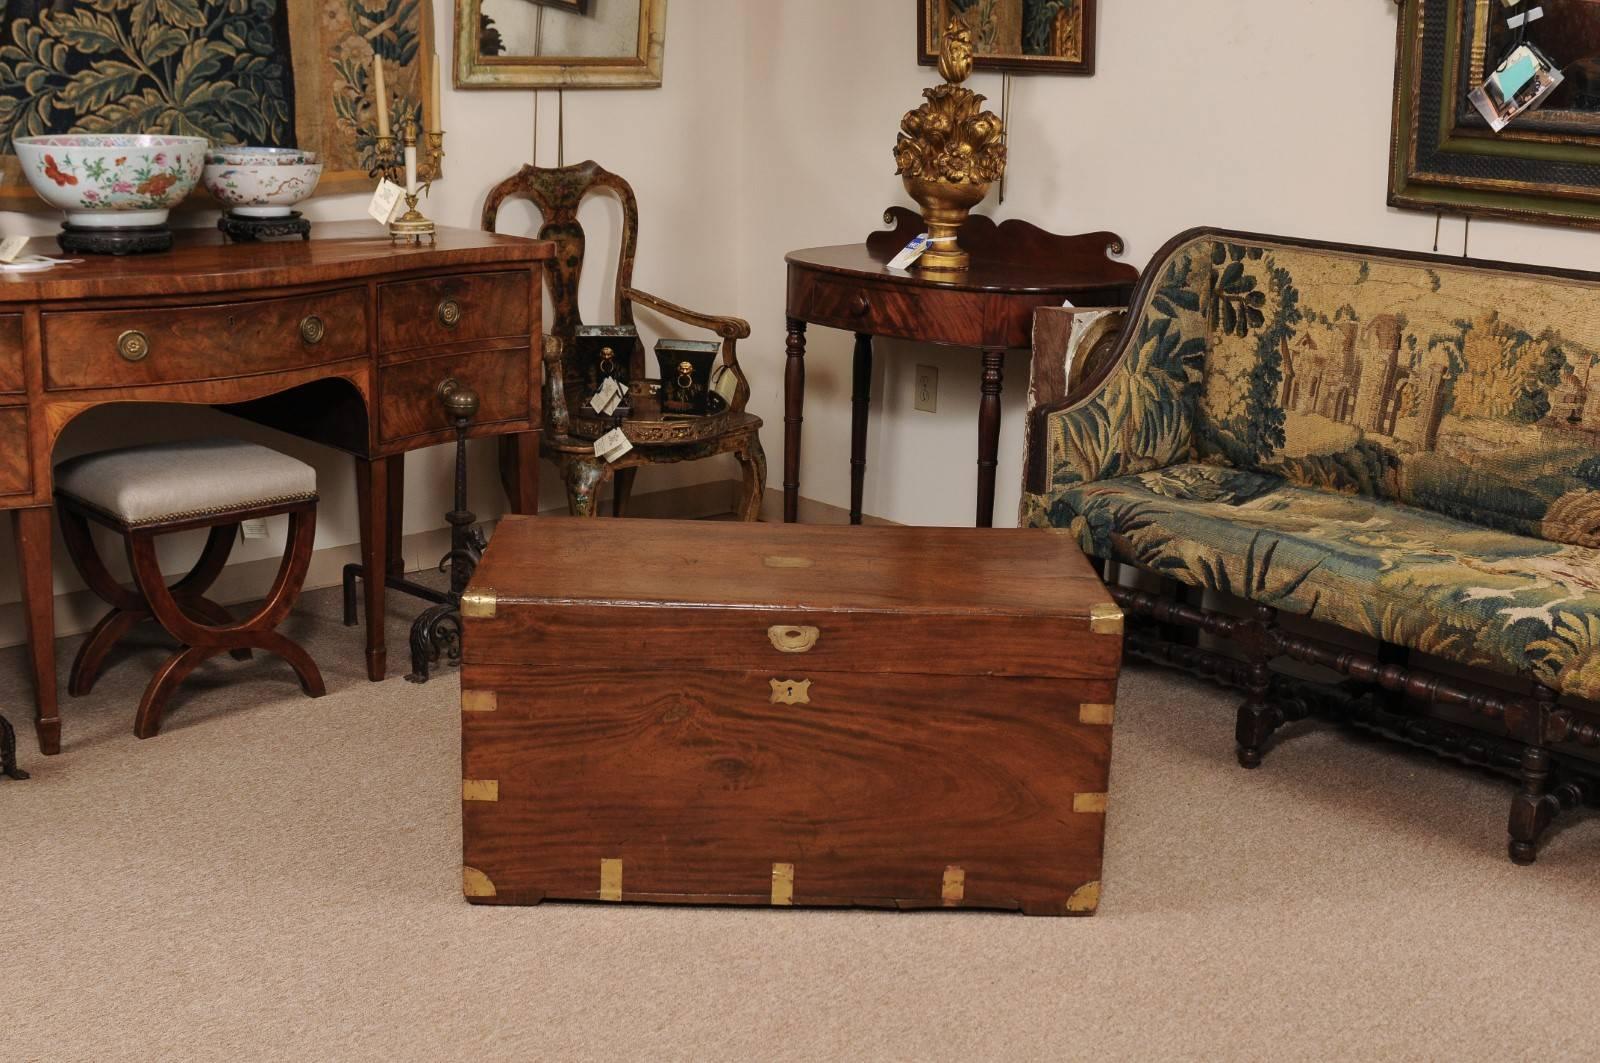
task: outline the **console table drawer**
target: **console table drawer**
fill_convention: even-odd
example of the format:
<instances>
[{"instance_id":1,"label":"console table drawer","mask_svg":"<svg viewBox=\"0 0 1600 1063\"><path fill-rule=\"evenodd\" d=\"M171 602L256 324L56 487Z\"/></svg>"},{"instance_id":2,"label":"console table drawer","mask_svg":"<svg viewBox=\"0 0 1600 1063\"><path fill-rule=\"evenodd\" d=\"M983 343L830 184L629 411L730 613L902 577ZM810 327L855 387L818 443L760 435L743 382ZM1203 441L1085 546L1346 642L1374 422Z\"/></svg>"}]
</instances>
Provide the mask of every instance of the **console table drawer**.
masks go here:
<instances>
[{"instance_id":1,"label":"console table drawer","mask_svg":"<svg viewBox=\"0 0 1600 1063\"><path fill-rule=\"evenodd\" d=\"M800 317L815 323L880 336L898 336L908 334L919 326L924 311L914 297L903 291L808 275L791 283L789 303L791 316ZM970 309L981 323L983 308L979 296ZM968 293L954 293L957 300Z\"/></svg>"},{"instance_id":2,"label":"console table drawer","mask_svg":"<svg viewBox=\"0 0 1600 1063\"><path fill-rule=\"evenodd\" d=\"M15 394L25 391L25 379L23 371L24 344L22 315L17 314L0 315L0 393Z\"/></svg>"},{"instance_id":3,"label":"console table drawer","mask_svg":"<svg viewBox=\"0 0 1600 1063\"><path fill-rule=\"evenodd\" d=\"M431 278L383 285L379 290L379 344L384 352L430 347L466 341L517 338L526 343L530 337L533 300L541 295L528 271Z\"/></svg>"},{"instance_id":4,"label":"console table drawer","mask_svg":"<svg viewBox=\"0 0 1600 1063\"><path fill-rule=\"evenodd\" d=\"M529 419L535 416L530 389L530 350L525 348L421 359L379 369L378 380L378 412L380 437L385 443L451 429L438 395L439 384L450 378L477 392L481 404L473 420L474 425Z\"/></svg>"},{"instance_id":5,"label":"console table drawer","mask_svg":"<svg viewBox=\"0 0 1600 1063\"><path fill-rule=\"evenodd\" d=\"M59 389L131 386L244 376L307 367L364 355L368 349L368 301L365 289L353 288L307 296L197 307L45 313L42 325L46 388Z\"/></svg>"}]
</instances>

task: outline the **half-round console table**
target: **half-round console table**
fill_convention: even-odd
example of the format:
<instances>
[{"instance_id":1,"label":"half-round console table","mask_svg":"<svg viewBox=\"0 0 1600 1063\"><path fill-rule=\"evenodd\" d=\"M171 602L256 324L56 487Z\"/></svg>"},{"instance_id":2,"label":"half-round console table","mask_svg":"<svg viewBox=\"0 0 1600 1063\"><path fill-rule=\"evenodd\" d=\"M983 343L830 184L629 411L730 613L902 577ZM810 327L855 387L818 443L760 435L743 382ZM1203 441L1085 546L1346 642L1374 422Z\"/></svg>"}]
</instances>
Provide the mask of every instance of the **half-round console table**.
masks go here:
<instances>
[{"instance_id":1,"label":"half-round console table","mask_svg":"<svg viewBox=\"0 0 1600 1063\"><path fill-rule=\"evenodd\" d=\"M1016 219L997 225L987 217L973 215L958 237L973 259L970 271L953 276L889 270L887 263L918 234L926 231L919 214L903 208L891 208L884 217L894 230L873 233L863 245L844 245L796 251L788 255L788 332L785 393L784 520L797 521L807 323L854 331L851 523L860 524L866 462L866 435L874 336L978 349L983 361L979 418L977 524L992 526L1005 352L1030 347L1033 312L1042 306L1123 306L1131 294L1139 270L1106 257L1122 249L1121 237L1107 232L1061 237Z\"/></svg>"},{"instance_id":2,"label":"half-round console table","mask_svg":"<svg viewBox=\"0 0 1600 1063\"><path fill-rule=\"evenodd\" d=\"M548 243L442 228L433 246L395 246L375 223L318 223L309 241L230 244L216 230L179 232L171 253L125 258L97 257L42 273L0 275L0 508L13 512L36 695L36 724L41 752L58 753L61 737L54 651L52 560L52 450L66 425L90 408L115 403L204 403L352 454L355 458L365 572L398 576L404 453L455 438L436 393L447 378L469 385L484 398L473 435L523 433L502 471L515 512L532 512L537 507L543 262L551 255ZM365 580L368 674L374 681L385 676L384 577Z\"/></svg>"}]
</instances>

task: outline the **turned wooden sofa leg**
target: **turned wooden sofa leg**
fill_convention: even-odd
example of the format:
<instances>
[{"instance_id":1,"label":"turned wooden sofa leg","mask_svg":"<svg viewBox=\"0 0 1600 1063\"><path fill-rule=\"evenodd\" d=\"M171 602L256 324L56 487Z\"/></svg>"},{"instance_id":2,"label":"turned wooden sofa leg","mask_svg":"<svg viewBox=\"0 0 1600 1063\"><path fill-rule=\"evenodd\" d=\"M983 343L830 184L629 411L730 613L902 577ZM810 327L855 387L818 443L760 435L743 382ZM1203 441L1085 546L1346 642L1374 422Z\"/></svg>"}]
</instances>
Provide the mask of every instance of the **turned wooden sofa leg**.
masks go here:
<instances>
[{"instance_id":1,"label":"turned wooden sofa leg","mask_svg":"<svg viewBox=\"0 0 1600 1063\"><path fill-rule=\"evenodd\" d=\"M1514 863L1525 866L1534 863L1537 857L1538 843L1559 810L1560 801L1550 793L1553 759L1548 751L1538 747L1524 749L1521 759L1521 789L1512 802L1509 824L1509 856Z\"/></svg>"},{"instance_id":2,"label":"turned wooden sofa leg","mask_svg":"<svg viewBox=\"0 0 1600 1063\"><path fill-rule=\"evenodd\" d=\"M1266 606L1254 606L1253 622L1239 634L1249 663L1245 686L1246 699L1238 712L1236 724L1237 757L1240 765L1247 769L1258 768L1262 762L1263 748L1272 734L1286 722L1281 707L1274 705L1270 697L1271 675L1269 665L1275 653L1274 627L1277 610Z\"/></svg>"}]
</instances>

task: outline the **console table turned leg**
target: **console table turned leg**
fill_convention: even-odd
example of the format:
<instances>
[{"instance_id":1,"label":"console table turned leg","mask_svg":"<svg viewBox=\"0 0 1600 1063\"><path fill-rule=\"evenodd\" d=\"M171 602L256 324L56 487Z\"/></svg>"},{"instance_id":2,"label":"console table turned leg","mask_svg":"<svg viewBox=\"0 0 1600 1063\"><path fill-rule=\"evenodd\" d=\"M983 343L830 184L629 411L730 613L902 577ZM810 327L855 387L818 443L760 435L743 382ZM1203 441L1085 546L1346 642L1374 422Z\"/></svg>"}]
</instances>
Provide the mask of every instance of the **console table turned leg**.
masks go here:
<instances>
[{"instance_id":1,"label":"console table turned leg","mask_svg":"<svg viewBox=\"0 0 1600 1063\"><path fill-rule=\"evenodd\" d=\"M982 373L979 417L977 527L992 527L1001 417L1001 399L1005 349L987 349L982 352Z\"/></svg>"},{"instance_id":2,"label":"console table turned leg","mask_svg":"<svg viewBox=\"0 0 1600 1063\"><path fill-rule=\"evenodd\" d=\"M799 473L805 380L806 322L791 317L787 321L785 384L784 523L795 523L798 519Z\"/></svg>"},{"instance_id":3,"label":"console table turned leg","mask_svg":"<svg viewBox=\"0 0 1600 1063\"><path fill-rule=\"evenodd\" d=\"M853 365L850 524L861 525L866 465L867 435L870 401L873 348L873 336L859 332L856 336Z\"/></svg>"},{"instance_id":4,"label":"console table turned leg","mask_svg":"<svg viewBox=\"0 0 1600 1063\"><path fill-rule=\"evenodd\" d=\"M30 662L35 689L36 729L40 751L44 755L59 755L61 737L54 643L53 589L51 507L13 510L13 519Z\"/></svg>"}]
</instances>

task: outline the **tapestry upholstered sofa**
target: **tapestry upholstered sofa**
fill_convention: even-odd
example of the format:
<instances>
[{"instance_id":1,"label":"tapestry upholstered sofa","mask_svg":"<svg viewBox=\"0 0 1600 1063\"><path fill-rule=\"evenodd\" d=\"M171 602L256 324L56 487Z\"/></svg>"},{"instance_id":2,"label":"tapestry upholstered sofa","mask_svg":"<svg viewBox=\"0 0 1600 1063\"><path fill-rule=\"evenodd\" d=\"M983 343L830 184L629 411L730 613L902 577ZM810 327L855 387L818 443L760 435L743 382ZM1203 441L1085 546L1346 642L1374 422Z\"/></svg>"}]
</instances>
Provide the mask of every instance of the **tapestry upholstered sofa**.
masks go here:
<instances>
[{"instance_id":1,"label":"tapestry upholstered sofa","mask_svg":"<svg viewBox=\"0 0 1600 1063\"><path fill-rule=\"evenodd\" d=\"M1254 768L1270 735L1288 720L1326 712L1521 778L1511 817L1511 858L1526 864L1555 814L1600 798L1600 541L1600 276L1198 229L1170 241L1141 279L1119 339L1071 394L1032 410L1022 523L1070 530L1090 556L1147 574L1112 588L1130 618L1128 650L1238 684L1246 694L1236 722L1239 761ZM1280 658L1320 665L1346 677L1337 687L1315 686L1268 667ZM1199 646L1201 630L1234 649L1230 654Z\"/></svg>"}]
</instances>

